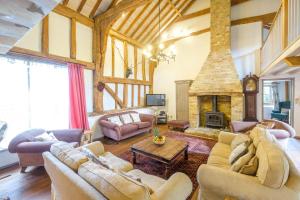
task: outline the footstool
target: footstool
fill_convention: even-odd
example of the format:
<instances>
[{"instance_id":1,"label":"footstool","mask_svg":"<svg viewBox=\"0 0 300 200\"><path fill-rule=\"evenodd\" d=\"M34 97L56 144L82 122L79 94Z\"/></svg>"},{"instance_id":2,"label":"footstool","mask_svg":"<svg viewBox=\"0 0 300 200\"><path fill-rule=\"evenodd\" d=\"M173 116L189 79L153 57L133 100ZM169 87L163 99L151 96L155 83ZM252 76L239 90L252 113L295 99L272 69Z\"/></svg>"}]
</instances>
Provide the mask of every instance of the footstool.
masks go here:
<instances>
[{"instance_id":1,"label":"footstool","mask_svg":"<svg viewBox=\"0 0 300 200\"><path fill-rule=\"evenodd\" d=\"M170 120L172 121L168 121L168 127L174 129L179 129L183 131L188 128L189 128L190 124L189 125L189 121L185 120Z\"/></svg>"}]
</instances>

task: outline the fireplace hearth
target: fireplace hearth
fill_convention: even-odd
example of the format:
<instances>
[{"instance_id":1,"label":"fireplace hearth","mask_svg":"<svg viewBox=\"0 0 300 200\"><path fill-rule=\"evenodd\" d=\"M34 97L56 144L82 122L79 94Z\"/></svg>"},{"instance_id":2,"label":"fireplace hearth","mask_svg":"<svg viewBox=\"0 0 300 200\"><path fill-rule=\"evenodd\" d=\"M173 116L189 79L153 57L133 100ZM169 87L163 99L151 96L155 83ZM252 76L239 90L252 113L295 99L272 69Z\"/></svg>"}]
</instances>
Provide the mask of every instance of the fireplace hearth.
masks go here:
<instances>
[{"instance_id":1,"label":"fireplace hearth","mask_svg":"<svg viewBox=\"0 0 300 200\"><path fill-rule=\"evenodd\" d=\"M224 128L224 113L222 112L218 112L217 104L218 100L218 98L215 94L211 99L212 99L212 112L207 112L205 113L205 117L206 127L219 128Z\"/></svg>"}]
</instances>

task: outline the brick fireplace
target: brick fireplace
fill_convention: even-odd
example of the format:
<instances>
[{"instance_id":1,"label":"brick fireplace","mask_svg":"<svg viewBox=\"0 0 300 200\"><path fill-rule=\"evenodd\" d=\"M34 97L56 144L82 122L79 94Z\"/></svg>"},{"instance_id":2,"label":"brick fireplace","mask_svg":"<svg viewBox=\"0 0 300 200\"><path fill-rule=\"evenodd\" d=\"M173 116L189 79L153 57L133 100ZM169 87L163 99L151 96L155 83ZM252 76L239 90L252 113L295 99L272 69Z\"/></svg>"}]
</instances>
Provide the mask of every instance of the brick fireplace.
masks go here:
<instances>
[{"instance_id":1,"label":"brick fireplace","mask_svg":"<svg viewBox=\"0 0 300 200\"><path fill-rule=\"evenodd\" d=\"M226 121L225 127L231 120L243 120L243 98L242 85L237 73L230 50L230 8L231 10L230 0L211 0L211 9L210 7L211 15L211 51L208 56L208 57L196 78L193 82L189 90L189 120L192 127L206 126L206 117L203 117L206 113L213 112L213 105L209 106L211 100L206 100L215 95L218 100L217 105L219 109L218 112L223 113Z\"/></svg>"}]
</instances>

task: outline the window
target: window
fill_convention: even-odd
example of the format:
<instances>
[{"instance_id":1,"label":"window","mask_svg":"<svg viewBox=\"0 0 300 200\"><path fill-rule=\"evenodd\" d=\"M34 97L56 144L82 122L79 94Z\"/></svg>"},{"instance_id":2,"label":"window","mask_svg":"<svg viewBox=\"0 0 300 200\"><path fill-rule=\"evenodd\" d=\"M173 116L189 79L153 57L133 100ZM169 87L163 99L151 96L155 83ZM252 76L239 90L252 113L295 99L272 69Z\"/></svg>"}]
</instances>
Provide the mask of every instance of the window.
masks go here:
<instances>
[{"instance_id":1,"label":"window","mask_svg":"<svg viewBox=\"0 0 300 200\"><path fill-rule=\"evenodd\" d=\"M7 148L10 140L20 133L31 128L58 129L69 127L69 87L68 70L66 66L49 63L38 62L5 57L0 57L0 121L7 122L7 128L4 134L4 138L0 143L0 149Z\"/></svg>"},{"instance_id":2,"label":"window","mask_svg":"<svg viewBox=\"0 0 300 200\"><path fill-rule=\"evenodd\" d=\"M263 96L264 100L264 104L271 105L275 104L273 103L273 99L272 86L270 85L264 85L263 90L264 88Z\"/></svg>"}]
</instances>

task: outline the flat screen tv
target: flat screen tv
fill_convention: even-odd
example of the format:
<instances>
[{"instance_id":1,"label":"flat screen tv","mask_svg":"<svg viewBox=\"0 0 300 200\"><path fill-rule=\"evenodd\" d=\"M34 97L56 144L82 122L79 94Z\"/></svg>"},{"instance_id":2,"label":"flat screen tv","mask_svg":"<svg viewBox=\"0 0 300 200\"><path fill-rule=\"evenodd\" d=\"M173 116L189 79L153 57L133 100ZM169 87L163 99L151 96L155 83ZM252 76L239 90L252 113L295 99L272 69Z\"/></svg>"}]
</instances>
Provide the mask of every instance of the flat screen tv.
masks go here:
<instances>
[{"instance_id":1,"label":"flat screen tv","mask_svg":"<svg viewBox=\"0 0 300 200\"><path fill-rule=\"evenodd\" d=\"M146 106L165 106L165 96L167 95L163 94L146 94Z\"/></svg>"}]
</instances>

